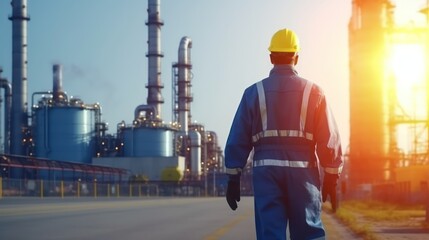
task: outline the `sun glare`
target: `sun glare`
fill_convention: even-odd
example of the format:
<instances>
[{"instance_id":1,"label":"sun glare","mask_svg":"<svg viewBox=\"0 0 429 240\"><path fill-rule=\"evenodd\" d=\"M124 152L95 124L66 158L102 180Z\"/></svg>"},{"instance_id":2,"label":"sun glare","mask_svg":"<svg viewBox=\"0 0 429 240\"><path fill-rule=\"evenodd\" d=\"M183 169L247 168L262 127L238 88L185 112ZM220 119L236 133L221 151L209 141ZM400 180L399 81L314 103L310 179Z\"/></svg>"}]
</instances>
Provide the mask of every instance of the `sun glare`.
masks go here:
<instances>
[{"instance_id":1,"label":"sun glare","mask_svg":"<svg viewBox=\"0 0 429 240\"><path fill-rule=\"evenodd\" d=\"M427 4L426 0L394 0L393 3L396 7L395 8L395 20L396 24L401 25L424 25L426 22L425 16L423 14L419 13L419 10L423 8Z\"/></svg>"},{"instance_id":2,"label":"sun glare","mask_svg":"<svg viewBox=\"0 0 429 240\"><path fill-rule=\"evenodd\" d=\"M396 104L399 105L403 112L397 112L396 114L404 115L402 119L410 119L421 120L427 118L427 107L426 61L426 49L424 45L415 43L411 44L402 43L400 44L395 44L391 47L388 59L388 67L391 74L393 74L394 85L396 94ZM417 128L404 125L397 126L397 135L398 147L406 151L415 151L416 146L414 142L415 137L418 135Z\"/></svg>"},{"instance_id":3,"label":"sun glare","mask_svg":"<svg viewBox=\"0 0 429 240\"><path fill-rule=\"evenodd\" d=\"M409 88L420 87L417 85L423 85L425 82L425 67L426 63L425 56L425 47L420 44L395 44L392 48L390 59L390 65L393 72L397 81L397 88L401 91Z\"/></svg>"}]
</instances>

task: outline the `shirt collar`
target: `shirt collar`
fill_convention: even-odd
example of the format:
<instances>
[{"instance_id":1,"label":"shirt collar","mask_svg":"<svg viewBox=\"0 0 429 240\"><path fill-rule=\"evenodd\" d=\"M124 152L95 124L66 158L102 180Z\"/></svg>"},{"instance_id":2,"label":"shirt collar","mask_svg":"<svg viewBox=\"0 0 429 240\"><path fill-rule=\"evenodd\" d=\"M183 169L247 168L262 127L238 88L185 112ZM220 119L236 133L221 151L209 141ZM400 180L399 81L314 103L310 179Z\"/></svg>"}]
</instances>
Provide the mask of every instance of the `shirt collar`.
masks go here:
<instances>
[{"instance_id":1,"label":"shirt collar","mask_svg":"<svg viewBox=\"0 0 429 240\"><path fill-rule=\"evenodd\" d=\"M274 66L270 72L270 76L276 74L281 74L288 73L298 75L298 73L295 68L294 65L288 64L277 64L279 65L274 65Z\"/></svg>"}]
</instances>

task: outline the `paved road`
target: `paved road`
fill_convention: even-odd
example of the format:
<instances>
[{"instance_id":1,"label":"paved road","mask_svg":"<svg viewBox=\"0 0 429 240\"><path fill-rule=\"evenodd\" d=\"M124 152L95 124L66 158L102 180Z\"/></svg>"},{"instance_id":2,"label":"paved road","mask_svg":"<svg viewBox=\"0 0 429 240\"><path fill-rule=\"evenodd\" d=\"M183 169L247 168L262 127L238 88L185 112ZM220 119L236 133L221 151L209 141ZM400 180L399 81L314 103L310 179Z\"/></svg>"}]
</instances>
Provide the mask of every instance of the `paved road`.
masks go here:
<instances>
[{"instance_id":1,"label":"paved road","mask_svg":"<svg viewBox=\"0 0 429 240\"><path fill-rule=\"evenodd\" d=\"M216 239L229 240L246 239L251 240L256 239L253 218L253 198L244 197L240 203L238 211L231 211L223 198L130 198L101 198L95 199L89 198L71 199L40 199L24 198L10 199L6 198L0 199L0 239L8 240L33 239L31 240L68 239L98 240L121 239L125 240L142 239L197 239L212 240ZM328 234L328 239L357 239L330 215L324 214L323 218Z\"/></svg>"}]
</instances>

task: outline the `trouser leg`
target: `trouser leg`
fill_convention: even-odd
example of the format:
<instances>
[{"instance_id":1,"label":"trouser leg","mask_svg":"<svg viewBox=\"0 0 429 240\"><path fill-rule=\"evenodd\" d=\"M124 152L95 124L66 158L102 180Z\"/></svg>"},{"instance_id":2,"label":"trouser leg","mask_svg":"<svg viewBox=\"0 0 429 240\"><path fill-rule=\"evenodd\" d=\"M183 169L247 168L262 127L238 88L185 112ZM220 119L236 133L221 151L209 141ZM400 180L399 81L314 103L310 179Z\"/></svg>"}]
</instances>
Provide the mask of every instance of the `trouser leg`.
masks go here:
<instances>
[{"instance_id":1,"label":"trouser leg","mask_svg":"<svg viewBox=\"0 0 429 240\"><path fill-rule=\"evenodd\" d=\"M290 221L289 223L291 239L324 239L325 233L321 220L321 206L320 183L319 175L317 168L312 168L310 169L295 169L288 174L288 187L289 191L288 198L288 205Z\"/></svg>"},{"instance_id":2,"label":"trouser leg","mask_svg":"<svg viewBox=\"0 0 429 240\"><path fill-rule=\"evenodd\" d=\"M255 198L255 222L258 240L271 240L269 239L281 240L286 239L286 230L288 218L287 219L286 205L285 190L280 182L276 173L264 167L255 167L253 174L253 179Z\"/></svg>"}]
</instances>

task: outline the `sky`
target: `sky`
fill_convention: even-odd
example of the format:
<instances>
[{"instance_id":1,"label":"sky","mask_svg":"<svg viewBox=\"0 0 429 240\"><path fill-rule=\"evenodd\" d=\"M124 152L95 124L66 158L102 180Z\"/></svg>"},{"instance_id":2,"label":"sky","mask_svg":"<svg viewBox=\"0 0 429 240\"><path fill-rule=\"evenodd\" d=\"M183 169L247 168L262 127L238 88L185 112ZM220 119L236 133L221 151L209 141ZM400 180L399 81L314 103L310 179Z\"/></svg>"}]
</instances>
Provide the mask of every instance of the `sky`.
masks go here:
<instances>
[{"instance_id":1,"label":"sky","mask_svg":"<svg viewBox=\"0 0 429 240\"><path fill-rule=\"evenodd\" d=\"M161 0L161 17L164 22L161 32L161 49L164 54L161 77L164 87L162 94L165 101L162 107L162 118L167 124L172 120L171 71L172 64L178 61L178 49L181 38L186 35L192 39L191 59L192 63L192 89L193 101L191 107L192 120L204 125L207 130L216 132L223 150L232 120L243 92L246 87L266 77L272 67L267 50L272 34L282 28L290 28L298 34L301 44L300 60L296 68L301 76L314 82L324 89L329 104L336 118L343 144L347 146L349 141L348 22L351 15L351 0L287 0L253 1L245 0ZM146 54L147 50L147 0L28 0L28 13L31 19L28 24L28 100L31 105L31 92L52 90L52 65L58 63L63 65L63 87L69 96L79 97L87 104L100 103L102 107L102 119L109 124L109 133L116 133L116 125L120 122L132 123L135 109L138 105L146 104L148 75ZM11 81L11 24L8 18L11 14L10 0L0 0L0 65L4 71L2 76Z\"/></svg>"}]
</instances>

